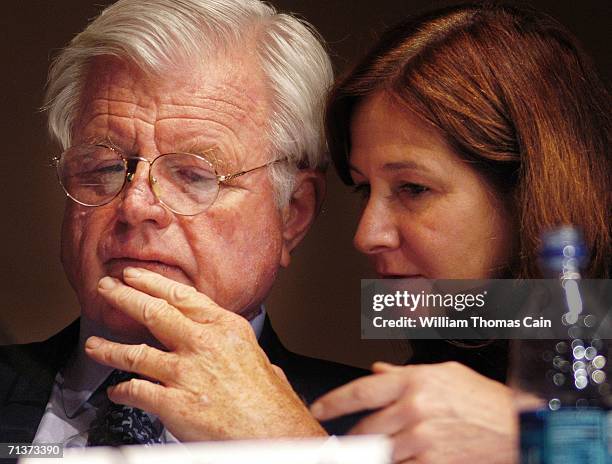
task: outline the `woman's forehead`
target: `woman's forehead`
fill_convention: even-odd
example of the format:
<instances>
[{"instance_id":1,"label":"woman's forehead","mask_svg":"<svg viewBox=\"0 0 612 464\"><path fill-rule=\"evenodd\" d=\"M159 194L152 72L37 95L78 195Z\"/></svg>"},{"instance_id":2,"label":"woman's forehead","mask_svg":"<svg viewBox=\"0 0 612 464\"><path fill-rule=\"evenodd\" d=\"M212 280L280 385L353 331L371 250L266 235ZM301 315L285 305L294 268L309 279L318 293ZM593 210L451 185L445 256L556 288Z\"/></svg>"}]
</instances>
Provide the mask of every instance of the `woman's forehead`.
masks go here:
<instances>
[{"instance_id":1,"label":"woman's forehead","mask_svg":"<svg viewBox=\"0 0 612 464\"><path fill-rule=\"evenodd\" d=\"M365 161L374 162L378 168L391 172L406 169L436 170L440 165L459 164L461 160L448 144L442 134L426 121L408 109L401 108L396 101L381 92L367 98L355 109L351 123L351 146L350 163L351 167L357 167Z\"/></svg>"}]
</instances>

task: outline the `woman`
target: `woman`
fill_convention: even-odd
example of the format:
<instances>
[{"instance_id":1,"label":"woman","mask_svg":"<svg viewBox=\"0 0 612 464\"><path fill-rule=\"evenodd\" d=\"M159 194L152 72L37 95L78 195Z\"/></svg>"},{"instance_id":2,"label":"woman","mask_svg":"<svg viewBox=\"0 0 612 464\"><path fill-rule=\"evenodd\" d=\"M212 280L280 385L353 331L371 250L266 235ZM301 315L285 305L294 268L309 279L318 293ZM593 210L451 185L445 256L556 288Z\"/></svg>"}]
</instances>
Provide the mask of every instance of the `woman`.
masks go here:
<instances>
[{"instance_id":1,"label":"woman","mask_svg":"<svg viewBox=\"0 0 612 464\"><path fill-rule=\"evenodd\" d=\"M328 110L329 143L336 167L343 180L364 196L363 212L354 241L357 248L370 257L380 277L471 278L539 278L537 251L541 232L561 224L574 224L582 228L592 259L584 274L589 277L609 277L610 243L610 127L608 94L573 37L558 23L543 14L507 6L466 5L448 8L403 23L389 31L360 65L337 84L331 95ZM420 363L456 359L464 362L399 366L376 363L372 374L330 393L313 405L313 413L322 420L358 410L379 409L356 426L354 433L385 433L394 437L394 462L514 462L517 432L512 390L488 377L503 380L506 367L503 344L458 348L446 342L446 355L426 351L441 344L421 345Z\"/></svg>"}]
</instances>

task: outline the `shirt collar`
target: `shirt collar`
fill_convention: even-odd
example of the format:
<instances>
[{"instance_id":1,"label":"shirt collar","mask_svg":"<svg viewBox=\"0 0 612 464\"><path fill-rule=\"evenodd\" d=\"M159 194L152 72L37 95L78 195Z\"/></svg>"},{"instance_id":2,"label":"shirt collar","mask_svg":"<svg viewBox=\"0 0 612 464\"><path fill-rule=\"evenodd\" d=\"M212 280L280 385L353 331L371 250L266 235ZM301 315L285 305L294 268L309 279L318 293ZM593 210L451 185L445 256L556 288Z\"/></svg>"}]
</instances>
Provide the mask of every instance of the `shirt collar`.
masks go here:
<instances>
[{"instance_id":1,"label":"shirt collar","mask_svg":"<svg viewBox=\"0 0 612 464\"><path fill-rule=\"evenodd\" d=\"M67 415L72 416L76 413L104 381L113 370L113 368L99 364L94 361L85 354L84 347L86 341L91 335L103 336L106 332L102 326L92 321L85 316L81 316L79 338L78 346L64 368L58 375L58 380L59 386L62 391L63 406Z\"/></svg>"},{"instance_id":2,"label":"shirt collar","mask_svg":"<svg viewBox=\"0 0 612 464\"><path fill-rule=\"evenodd\" d=\"M264 323L266 315L265 307L261 304L260 311L254 318L249 321L254 331L256 337L259 341L259 339L263 330Z\"/></svg>"}]
</instances>

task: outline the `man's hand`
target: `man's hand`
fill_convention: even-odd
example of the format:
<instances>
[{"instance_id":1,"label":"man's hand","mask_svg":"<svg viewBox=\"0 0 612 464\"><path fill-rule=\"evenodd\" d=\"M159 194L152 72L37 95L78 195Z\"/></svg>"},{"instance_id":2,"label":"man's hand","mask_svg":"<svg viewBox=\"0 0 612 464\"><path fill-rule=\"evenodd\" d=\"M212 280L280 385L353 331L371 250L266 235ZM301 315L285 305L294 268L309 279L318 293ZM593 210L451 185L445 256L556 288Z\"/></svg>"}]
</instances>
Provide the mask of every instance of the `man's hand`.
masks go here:
<instances>
[{"instance_id":1,"label":"man's hand","mask_svg":"<svg viewBox=\"0 0 612 464\"><path fill-rule=\"evenodd\" d=\"M144 378L121 383L108 389L109 398L115 402L140 408L158 416L169 431L181 441L267 437L306 436L320 436L326 433L308 411L279 370L271 364L261 349L247 320L218 306L206 296L189 287L143 269L125 268L124 282L108 277L99 280L99 293L116 309L123 312L145 326L169 351L164 351L145 345L126 345L112 342L98 337L89 337L85 347L87 354L97 362L122 370L139 374Z\"/></svg>"},{"instance_id":2,"label":"man's hand","mask_svg":"<svg viewBox=\"0 0 612 464\"><path fill-rule=\"evenodd\" d=\"M362 410L379 409L359 423L351 430L351 434L387 434L392 438L394 446L393 463L405 463L514 463L517 455L517 421L512 390L500 383L493 381L458 363L449 362L440 364L403 366L395 366L384 363L375 363L372 368L374 375L358 379L323 396L312 405L311 410L320 421Z\"/></svg>"}]
</instances>

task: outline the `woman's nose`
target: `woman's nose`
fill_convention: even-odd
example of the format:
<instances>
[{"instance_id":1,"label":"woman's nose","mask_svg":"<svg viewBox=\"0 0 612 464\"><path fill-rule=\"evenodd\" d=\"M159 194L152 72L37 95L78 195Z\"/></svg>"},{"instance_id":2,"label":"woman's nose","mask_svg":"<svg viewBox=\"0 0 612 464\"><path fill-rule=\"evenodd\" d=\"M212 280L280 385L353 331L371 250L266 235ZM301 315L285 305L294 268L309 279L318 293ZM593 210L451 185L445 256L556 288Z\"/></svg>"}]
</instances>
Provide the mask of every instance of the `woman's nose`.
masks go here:
<instances>
[{"instance_id":1,"label":"woman's nose","mask_svg":"<svg viewBox=\"0 0 612 464\"><path fill-rule=\"evenodd\" d=\"M391 250L398 248L400 244L400 237L394 219L394 212L390 210L389 206L381 199L370 197L362 213L353 241L356 248L361 252L368 255Z\"/></svg>"}]
</instances>

